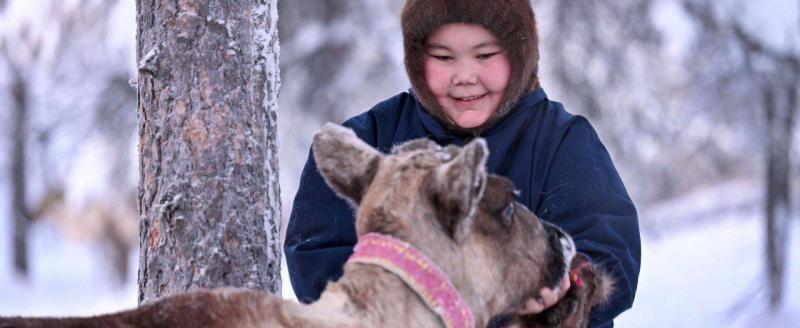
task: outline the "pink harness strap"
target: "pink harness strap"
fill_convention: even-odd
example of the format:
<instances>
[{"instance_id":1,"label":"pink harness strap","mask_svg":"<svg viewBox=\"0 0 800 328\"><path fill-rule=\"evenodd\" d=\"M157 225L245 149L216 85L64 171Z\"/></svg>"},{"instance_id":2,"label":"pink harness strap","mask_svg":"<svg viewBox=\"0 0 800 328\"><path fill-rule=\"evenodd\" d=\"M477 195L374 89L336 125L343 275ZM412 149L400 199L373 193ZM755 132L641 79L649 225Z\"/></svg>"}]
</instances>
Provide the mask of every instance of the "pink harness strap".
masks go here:
<instances>
[{"instance_id":1,"label":"pink harness strap","mask_svg":"<svg viewBox=\"0 0 800 328\"><path fill-rule=\"evenodd\" d=\"M447 328L473 328L475 323L472 311L447 277L436 264L421 252L406 242L389 236L376 233L369 233L360 237L348 262L366 263L377 265L393 273L399 277L407 284L424 300L428 307L438 314Z\"/></svg>"}]
</instances>

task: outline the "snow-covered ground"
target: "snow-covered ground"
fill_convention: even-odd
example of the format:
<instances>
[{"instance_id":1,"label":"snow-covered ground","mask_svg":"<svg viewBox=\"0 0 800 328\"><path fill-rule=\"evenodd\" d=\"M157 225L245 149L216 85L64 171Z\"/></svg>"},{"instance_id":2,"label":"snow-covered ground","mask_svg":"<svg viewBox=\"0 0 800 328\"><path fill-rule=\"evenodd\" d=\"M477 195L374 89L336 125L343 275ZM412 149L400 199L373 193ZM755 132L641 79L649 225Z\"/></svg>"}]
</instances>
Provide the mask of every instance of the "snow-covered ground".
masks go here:
<instances>
[{"instance_id":1,"label":"snow-covered ground","mask_svg":"<svg viewBox=\"0 0 800 328\"><path fill-rule=\"evenodd\" d=\"M116 284L104 258L102 251L89 244L65 240L52 225L37 223L32 226L29 243L30 278L26 280L20 279L12 270L10 231L10 226L7 219L0 223L0 284L0 315L92 315L122 309L135 307L137 303L136 270L138 264L137 255L133 252L129 258L130 263L129 282L122 286Z\"/></svg>"},{"instance_id":2,"label":"snow-covered ground","mask_svg":"<svg viewBox=\"0 0 800 328\"><path fill-rule=\"evenodd\" d=\"M30 279L22 279L13 273L11 255L10 226L8 221L2 220L0 224L0 316L18 315L31 316L42 316L93 315L125 309L134 308L137 304L137 286L138 252L134 251L129 256L129 265L128 282L122 285L115 283L102 251L93 245L64 239L53 226L46 223L37 223L32 226L30 244ZM283 286L283 297L295 299L289 282L285 262L282 266Z\"/></svg>"},{"instance_id":3,"label":"snow-covered ground","mask_svg":"<svg viewBox=\"0 0 800 328\"><path fill-rule=\"evenodd\" d=\"M686 229L655 239L643 236L642 266L637 294L633 309L620 316L617 321L618 327L800 327L800 261L800 223L794 220L790 246L784 308L772 314L766 307L767 299L764 270L763 225L757 214L731 214L720 221L705 223L699 228Z\"/></svg>"},{"instance_id":4,"label":"snow-covered ground","mask_svg":"<svg viewBox=\"0 0 800 328\"><path fill-rule=\"evenodd\" d=\"M713 220L704 220L694 226L686 225L656 235L643 234L643 261L635 307L617 319L617 327L800 327L800 222L793 220L784 309L774 313L766 309L763 267L763 232L759 211L745 208L739 211L726 211ZM20 280L13 275L10 268L8 222L0 222L0 303L0 315L87 315L134 307L136 303L136 269L131 269L130 283L121 287L114 286L110 273L103 268L104 263L98 251L89 246L67 241L58 236L55 230L43 224L37 224L32 232L31 254L32 278L27 282ZM284 275L284 295L292 293L288 281ZM131 254L131 263L134 268L137 262L136 254ZM684 201L700 203L699 199L690 199Z\"/></svg>"}]
</instances>

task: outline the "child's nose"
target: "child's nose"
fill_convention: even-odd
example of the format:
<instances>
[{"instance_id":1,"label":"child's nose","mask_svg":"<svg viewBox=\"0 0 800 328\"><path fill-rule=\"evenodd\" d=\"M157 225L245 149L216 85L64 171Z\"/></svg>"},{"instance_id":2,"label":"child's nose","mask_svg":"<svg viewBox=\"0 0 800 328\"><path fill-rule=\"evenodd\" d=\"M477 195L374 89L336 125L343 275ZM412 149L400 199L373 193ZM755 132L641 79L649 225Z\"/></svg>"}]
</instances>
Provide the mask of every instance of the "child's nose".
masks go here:
<instances>
[{"instance_id":1,"label":"child's nose","mask_svg":"<svg viewBox=\"0 0 800 328\"><path fill-rule=\"evenodd\" d=\"M453 75L453 81L452 81L454 85L469 84L476 84L478 80L478 75L474 67L471 65L463 63L459 63L456 67L455 71Z\"/></svg>"}]
</instances>

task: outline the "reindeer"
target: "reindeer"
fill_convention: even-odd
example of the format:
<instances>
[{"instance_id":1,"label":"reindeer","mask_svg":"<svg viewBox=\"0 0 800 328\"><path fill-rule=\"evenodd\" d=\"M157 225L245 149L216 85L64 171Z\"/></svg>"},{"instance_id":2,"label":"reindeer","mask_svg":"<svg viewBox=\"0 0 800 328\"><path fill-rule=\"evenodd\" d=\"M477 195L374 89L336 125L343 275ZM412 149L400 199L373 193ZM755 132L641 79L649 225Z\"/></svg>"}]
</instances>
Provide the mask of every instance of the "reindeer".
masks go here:
<instances>
[{"instance_id":1,"label":"reindeer","mask_svg":"<svg viewBox=\"0 0 800 328\"><path fill-rule=\"evenodd\" d=\"M391 154L385 155L367 145L348 129L328 124L314 138L313 153L321 173L331 188L356 207L356 228L359 241L344 268L344 274L337 282L330 282L317 302L306 305L288 301L259 291L230 288L196 291L166 297L133 310L95 317L58 319L0 318L0 327L168 326L195 327L484 327L491 323L535 327L581 327L586 325L590 308L606 300L611 290L611 279L575 252L571 238L555 226L540 220L530 211L514 201L514 187L507 179L487 174L484 167L488 151L484 141L478 138L461 148L455 146L441 147L428 140L417 140L395 147ZM514 314L543 287L555 288L564 275L571 275L573 283L565 298L552 308L538 315L520 316Z\"/></svg>"}]
</instances>

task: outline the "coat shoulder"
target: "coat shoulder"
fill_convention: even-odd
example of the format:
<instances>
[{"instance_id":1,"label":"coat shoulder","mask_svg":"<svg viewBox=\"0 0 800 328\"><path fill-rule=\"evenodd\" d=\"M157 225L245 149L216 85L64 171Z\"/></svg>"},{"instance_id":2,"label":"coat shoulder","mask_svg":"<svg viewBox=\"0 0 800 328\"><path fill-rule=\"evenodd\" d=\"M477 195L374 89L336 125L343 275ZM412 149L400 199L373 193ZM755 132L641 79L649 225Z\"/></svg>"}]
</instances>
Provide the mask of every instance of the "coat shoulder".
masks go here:
<instances>
[{"instance_id":1,"label":"coat shoulder","mask_svg":"<svg viewBox=\"0 0 800 328\"><path fill-rule=\"evenodd\" d=\"M380 102L368 110L346 120L343 125L353 130L359 138L374 147L379 147L379 139L384 139L386 133L392 133L403 125L402 121L403 113L413 109L414 97L407 92L403 92Z\"/></svg>"}]
</instances>

